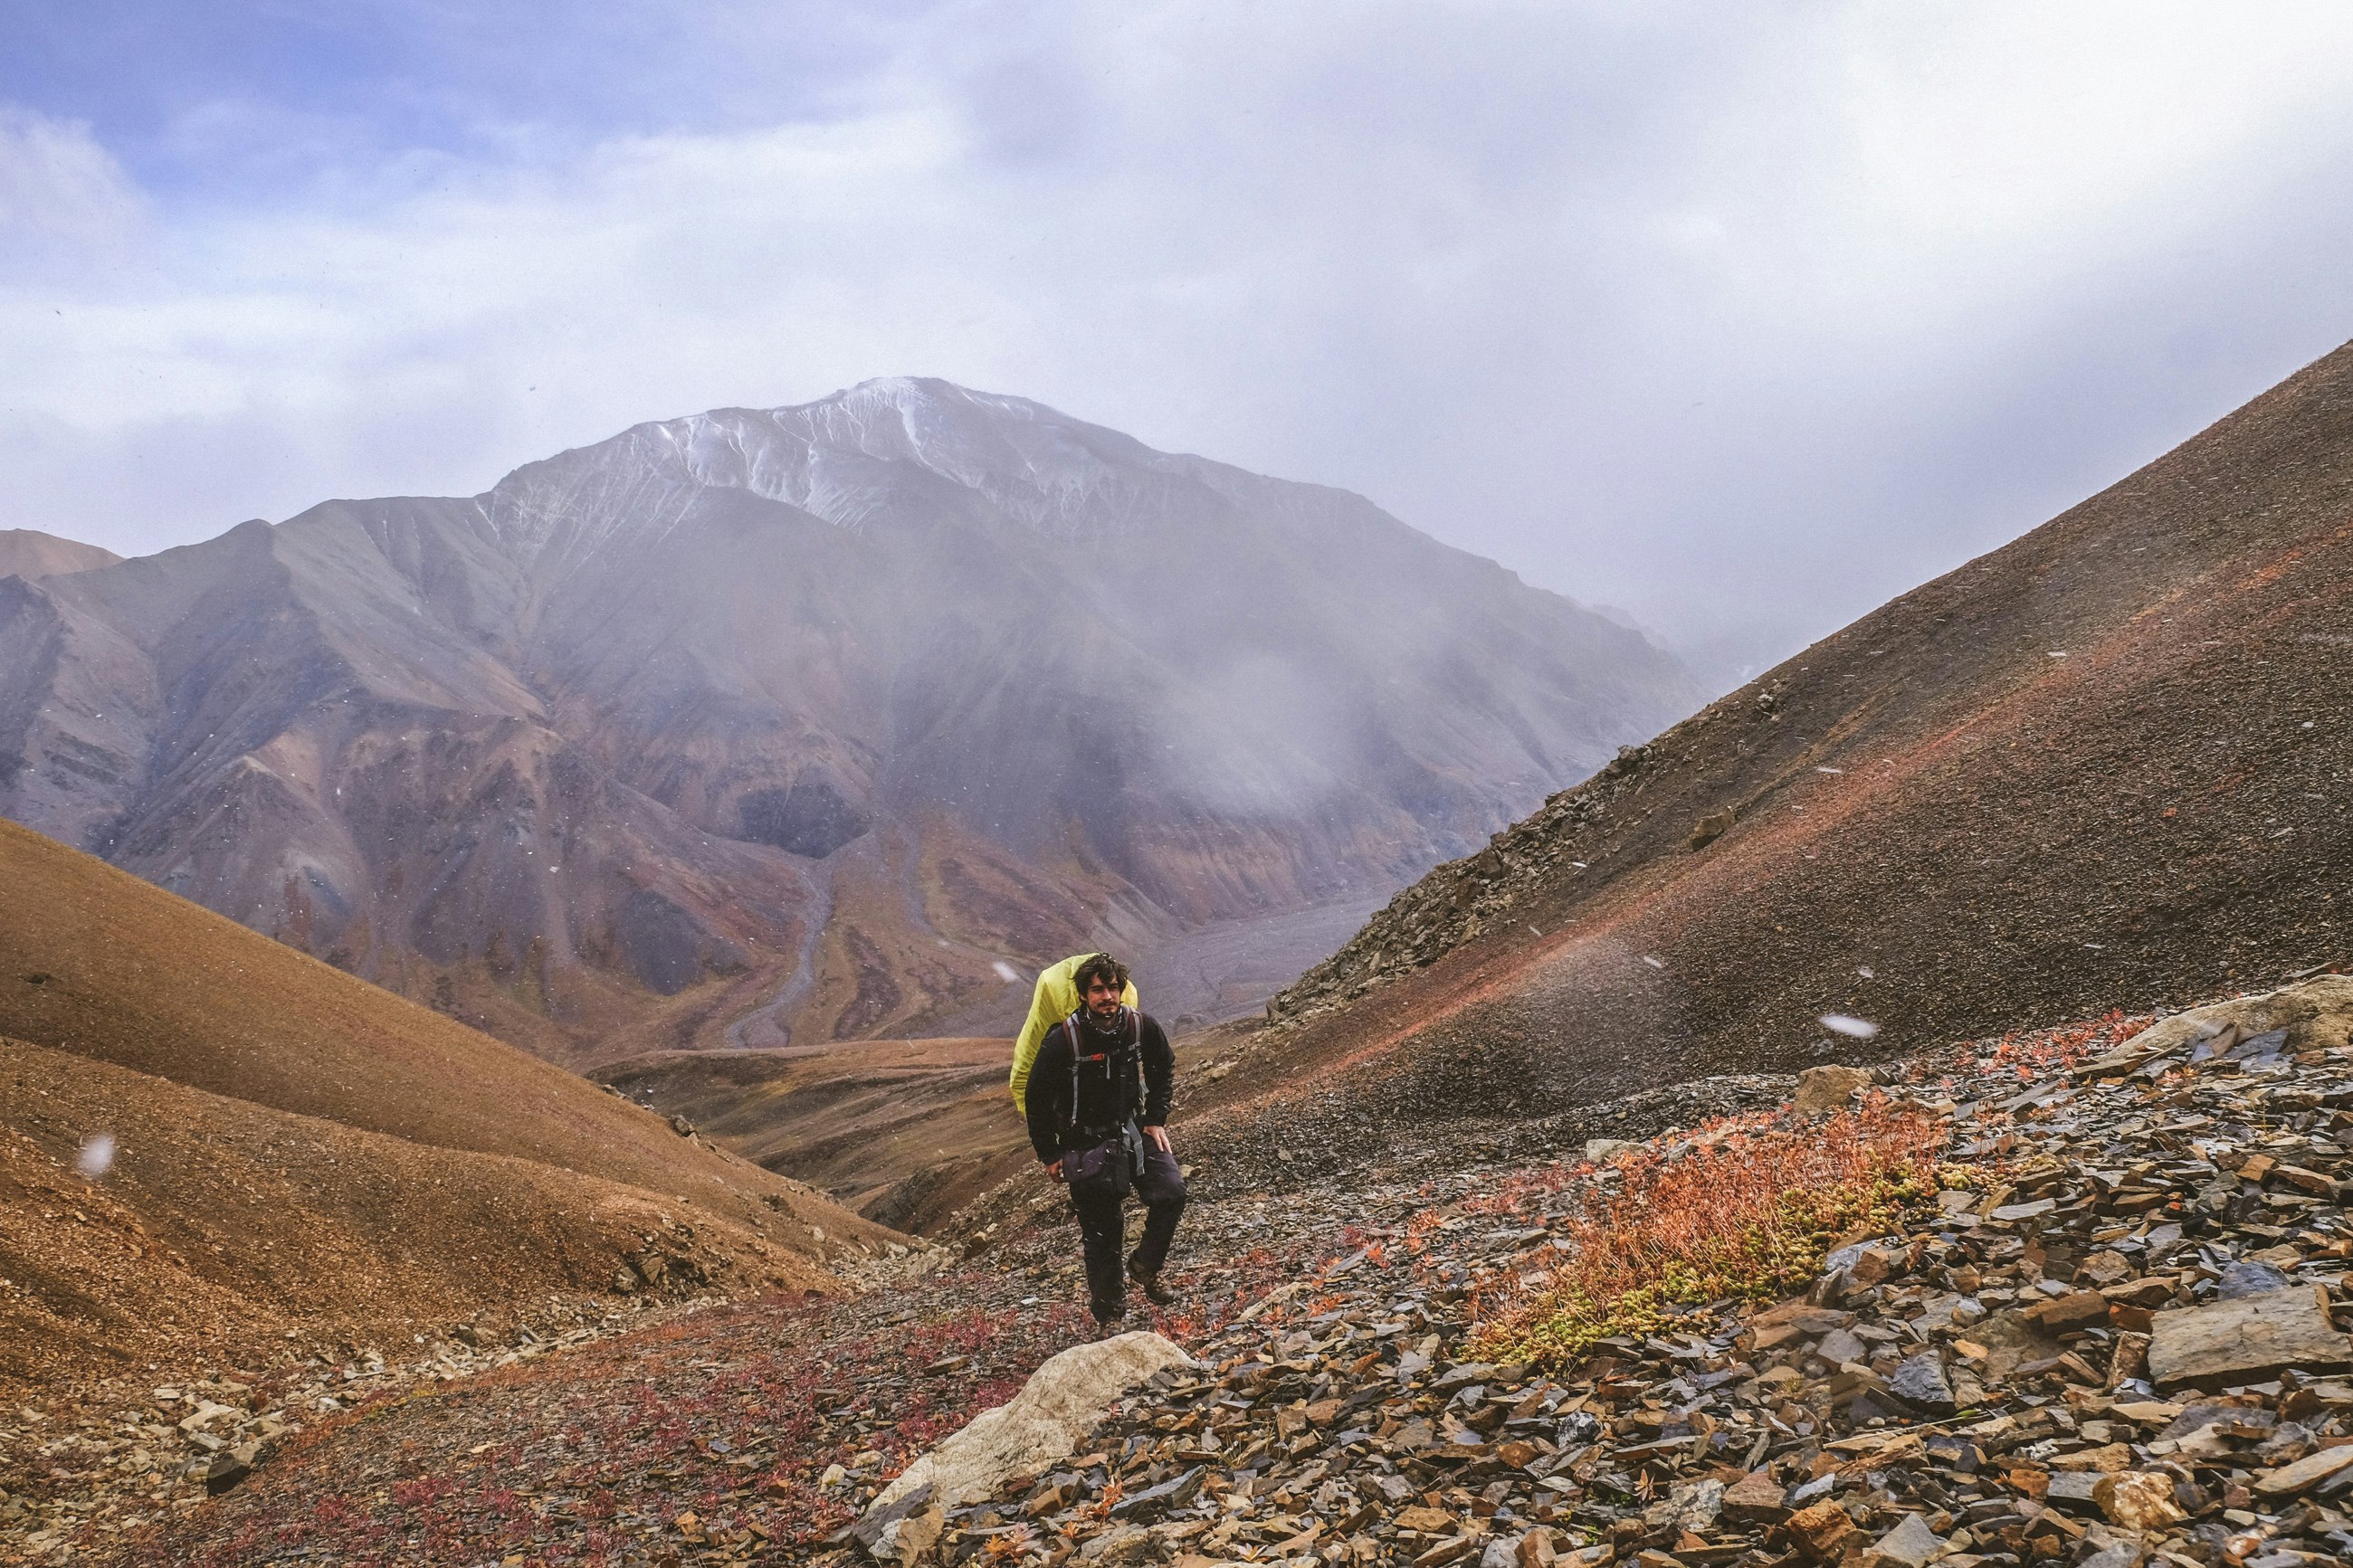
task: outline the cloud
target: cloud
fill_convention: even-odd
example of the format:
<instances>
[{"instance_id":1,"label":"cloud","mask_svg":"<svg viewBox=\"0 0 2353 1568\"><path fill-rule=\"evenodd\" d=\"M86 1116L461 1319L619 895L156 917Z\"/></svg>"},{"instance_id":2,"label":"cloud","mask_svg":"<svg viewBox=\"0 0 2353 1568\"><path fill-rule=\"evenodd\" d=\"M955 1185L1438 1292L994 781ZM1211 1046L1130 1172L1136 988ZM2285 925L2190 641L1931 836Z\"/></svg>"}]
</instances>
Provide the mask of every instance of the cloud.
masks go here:
<instances>
[{"instance_id":1,"label":"cloud","mask_svg":"<svg viewBox=\"0 0 2353 1568\"><path fill-rule=\"evenodd\" d=\"M337 494L478 490L515 463L649 419L713 405L800 401L875 374L925 373L1037 397L1161 445L1364 490L1412 522L1568 593L1622 605L1726 671L1785 649L2080 498L2346 336L2353 106L2337 89L2353 50L2353 13L2316 5L2242 16L2185 7L1426 5L1364 2L1346 11L1247 5L955 4L875 14L797 37L754 7L568 30L554 67L448 68L472 35L403 47L457 132L411 135L419 100L264 159L235 149L323 107L213 96L182 103L131 167L164 169L172 144L269 175L136 187L90 131L19 110L0 122L0 222L39 263L0 278L0 519L146 549Z\"/></svg>"},{"instance_id":2,"label":"cloud","mask_svg":"<svg viewBox=\"0 0 2353 1568\"><path fill-rule=\"evenodd\" d=\"M73 270L121 256L145 229L145 202L114 160L83 125L58 121L36 113L0 104L0 284L22 281L65 282Z\"/></svg>"}]
</instances>

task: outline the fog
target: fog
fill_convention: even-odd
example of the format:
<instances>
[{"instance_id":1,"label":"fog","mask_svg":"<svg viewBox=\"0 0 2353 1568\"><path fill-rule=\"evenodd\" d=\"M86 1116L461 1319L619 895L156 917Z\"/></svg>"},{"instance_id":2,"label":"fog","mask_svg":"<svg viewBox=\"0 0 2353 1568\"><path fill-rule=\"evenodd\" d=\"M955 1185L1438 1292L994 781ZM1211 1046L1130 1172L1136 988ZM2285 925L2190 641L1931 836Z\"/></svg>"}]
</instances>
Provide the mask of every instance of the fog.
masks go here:
<instances>
[{"instance_id":1,"label":"fog","mask_svg":"<svg viewBox=\"0 0 2353 1568\"><path fill-rule=\"evenodd\" d=\"M443 7L361 3L306 20L257 7L13 8L0 26L0 526L36 526L138 553L344 495L478 492L512 466L641 421L714 406L797 404L876 374L920 374L1033 397L1158 446L1362 491L1410 523L1573 596L1625 609L1720 685L2082 499L2352 333L2353 13L2339 7L1586 5L628 6L570 0L470 17Z\"/></svg>"}]
</instances>

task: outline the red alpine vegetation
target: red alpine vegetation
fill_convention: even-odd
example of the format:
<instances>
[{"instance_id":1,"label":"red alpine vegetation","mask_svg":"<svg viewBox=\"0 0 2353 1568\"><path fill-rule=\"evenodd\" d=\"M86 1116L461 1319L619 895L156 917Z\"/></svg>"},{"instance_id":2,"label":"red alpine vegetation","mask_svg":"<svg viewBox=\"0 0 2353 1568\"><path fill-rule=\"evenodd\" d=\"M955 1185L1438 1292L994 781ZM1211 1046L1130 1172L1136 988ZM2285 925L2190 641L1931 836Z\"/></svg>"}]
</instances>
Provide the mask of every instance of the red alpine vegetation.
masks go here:
<instances>
[{"instance_id":1,"label":"red alpine vegetation","mask_svg":"<svg viewBox=\"0 0 2353 1568\"><path fill-rule=\"evenodd\" d=\"M1584 1351L1601 1339L1657 1331L1669 1321L1669 1304L1696 1305L1726 1299L1764 1300L1802 1286L1841 1238L1879 1235L1934 1190L1934 1165L1944 1134L1934 1119L1877 1100L1859 1110L1838 1112L1815 1124L1746 1117L1702 1128L1664 1155L1654 1145L1631 1152L1619 1165L1617 1185L1598 1187L1582 1215L1564 1223L1549 1261L1523 1267L1482 1323L1481 1345L1500 1360L1557 1358Z\"/></svg>"}]
</instances>

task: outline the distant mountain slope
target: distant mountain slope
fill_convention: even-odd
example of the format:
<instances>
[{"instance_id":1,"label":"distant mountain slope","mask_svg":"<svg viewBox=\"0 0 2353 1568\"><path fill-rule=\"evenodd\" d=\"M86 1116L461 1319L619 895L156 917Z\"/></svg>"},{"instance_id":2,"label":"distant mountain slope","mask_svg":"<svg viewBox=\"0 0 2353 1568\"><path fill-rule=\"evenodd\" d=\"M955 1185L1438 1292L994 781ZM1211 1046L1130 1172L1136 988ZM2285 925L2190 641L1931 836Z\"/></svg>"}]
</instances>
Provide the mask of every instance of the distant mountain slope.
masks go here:
<instances>
[{"instance_id":1,"label":"distant mountain slope","mask_svg":"<svg viewBox=\"0 0 2353 1568\"><path fill-rule=\"evenodd\" d=\"M17 575L29 579L95 569L119 562L122 558L102 548L28 529L0 529L0 577Z\"/></svg>"},{"instance_id":2,"label":"distant mountain slope","mask_svg":"<svg viewBox=\"0 0 2353 1568\"><path fill-rule=\"evenodd\" d=\"M90 1368L214 1334L246 1338L297 1321L356 1325L564 1295L609 1296L626 1258L650 1248L691 1258L720 1285L820 1287L827 1257L889 1237L807 1189L676 1134L665 1122L546 1063L346 975L20 826L0 829L0 1380ZM92 1184L72 1171L85 1142L103 1132L116 1141L114 1167Z\"/></svg>"},{"instance_id":3,"label":"distant mountain slope","mask_svg":"<svg viewBox=\"0 0 2353 1568\"><path fill-rule=\"evenodd\" d=\"M791 1173L880 1224L922 1233L968 1195L971 1172L994 1168L995 1158L1029 1144L1005 1089L1007 1048L1003 1038L942 1038L910 1041L857 1041L772 1049L665 1052L598 1067L593 1077L661 1113L682 1115L702 1133L769 1169Z\"/></svg>"},{"instance_id":4,"label":"distant mountain slope","mask_svg":"<svg viewBox=\"0 0 2353 1568\"><path fill-rule=\"evenodd\" d=\"M2353 958L2343 889L2353 866L2346 779L2353 774L2353 348L2340 349L2156 462L2022 538L1894 601L1635 750L1465 859L1432 871L1270 1006L1275 1020L1217 1093L1235 1100L1302 1083L1361 1114L1398 1117L1554 1110L1669 1078L1889 1052L2127 1003L2178 1003ZM1881 1026L1867 1044L1816 1021L1835 1013Z\"/></svg>"},{"instance_id":5,"label":"distant mountain slope","mask_svg":"<svg viewBox=\"0 0 2353 1568\"><path fill-rule=\"evenodd\" d=\"M731 410L652 425L518 470L481 497L330 502L278 527L248 522L209 542L39 584L0 579L0 811L360 974L569 1063L686 1046L750 1046L959 1028L1019 987L1004 973L1100 941L1140 951L1198 923L1295 910L1387 889L1465 847L1696 700L1682 668L1639 635L1405 527L1360 498L1155 450L1024 400L892 380L787 410Z\"/></svg>"}]
</instances>

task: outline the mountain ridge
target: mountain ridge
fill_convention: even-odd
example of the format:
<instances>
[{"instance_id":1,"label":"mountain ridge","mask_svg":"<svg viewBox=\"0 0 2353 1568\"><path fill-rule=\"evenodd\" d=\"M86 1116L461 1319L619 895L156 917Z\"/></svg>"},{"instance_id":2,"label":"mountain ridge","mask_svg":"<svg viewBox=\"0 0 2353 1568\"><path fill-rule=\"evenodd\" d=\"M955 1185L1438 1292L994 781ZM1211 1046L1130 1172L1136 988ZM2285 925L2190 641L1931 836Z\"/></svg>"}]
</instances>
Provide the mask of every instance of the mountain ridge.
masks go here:
<instances>
[{"instance_id":1,"label":"mountain ridge","mask_svg":"<svg viewBox=\"0 0 2353 1568\"><path fill-rule=\"evenodd\" d=\"M1687 674L1648 639L1410 529L1360 498L1166 453L1030 402L902 377L786 410L715 412L645 425L519 468L479 497L342 500L104 570L0 590L0 810L396 990L570 1064L702 1046L967 1031L1021 1002L1003 974L1093 943L1145 951L1193 927L1358 899L1459 849L1695 697Z\"/></svg>"}]
</instances>

